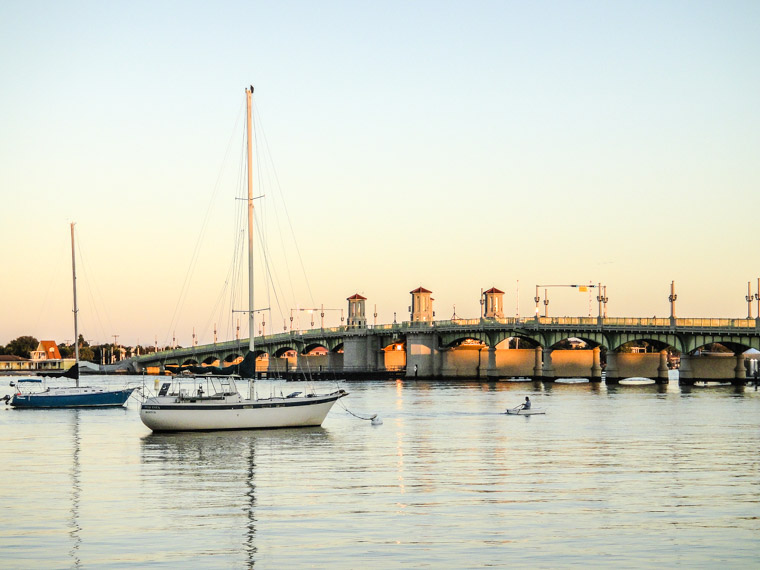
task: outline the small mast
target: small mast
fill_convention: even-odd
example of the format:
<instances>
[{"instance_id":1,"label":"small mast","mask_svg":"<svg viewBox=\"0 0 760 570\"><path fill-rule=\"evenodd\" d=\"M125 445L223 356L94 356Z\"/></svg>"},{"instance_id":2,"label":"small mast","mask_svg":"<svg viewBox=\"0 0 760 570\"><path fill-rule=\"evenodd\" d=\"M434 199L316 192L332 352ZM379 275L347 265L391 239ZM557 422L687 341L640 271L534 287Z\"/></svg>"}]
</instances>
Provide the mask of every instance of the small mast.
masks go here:
<instances>
[{"instance_id":1,"label":"small mast","mask_svg":"<svg viewBox=\"0 0 760 570\"><path fill-rule=\"evenodd\" d=\"M247 152L248 196L248 313L249 335L249 351L254 352L254 310L253 287L253 174L253 155L252 132L252 100L253 86L249 86L246 90L247 114Z\"/></svg>"},{"instance_id":2,"label":"small mast","mask_svg":"<svg viewBox=\"0 0 760 570\"><path fill-rule=\"evenodd\" d=\"M70 223L71 231L72 266L73 288L73 302L75 347L75 361L77 366L79 362L79 349L78 340L79 336L78 329L78 314L77 297L76 274L75 253L74 222ZM76 386L79 387L79 374L76 375Z\"/></svg>"}]
</instances>

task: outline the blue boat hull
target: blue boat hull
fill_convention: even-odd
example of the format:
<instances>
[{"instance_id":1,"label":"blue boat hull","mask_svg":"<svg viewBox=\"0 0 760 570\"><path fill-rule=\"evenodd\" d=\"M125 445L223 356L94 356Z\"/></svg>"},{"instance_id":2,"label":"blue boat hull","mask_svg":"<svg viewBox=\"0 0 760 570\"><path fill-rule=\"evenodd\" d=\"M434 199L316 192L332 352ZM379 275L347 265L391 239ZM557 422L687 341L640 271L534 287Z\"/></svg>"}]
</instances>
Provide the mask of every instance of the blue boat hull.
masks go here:
<instances>
[{"instance_id":1,"label":"blue boat hull","mask_svg":"<svg viewBox=\"0 0 760 570\"><path fill-rule=\"evenodd\" d=\"M96 391L61 394L43 392L38 394L14 394L9 403L12 407L19 408L64 408L87 407L116 407L123 406L135 388L128 388L123 390L107 391Z\"/></svg>"}]
</instances>

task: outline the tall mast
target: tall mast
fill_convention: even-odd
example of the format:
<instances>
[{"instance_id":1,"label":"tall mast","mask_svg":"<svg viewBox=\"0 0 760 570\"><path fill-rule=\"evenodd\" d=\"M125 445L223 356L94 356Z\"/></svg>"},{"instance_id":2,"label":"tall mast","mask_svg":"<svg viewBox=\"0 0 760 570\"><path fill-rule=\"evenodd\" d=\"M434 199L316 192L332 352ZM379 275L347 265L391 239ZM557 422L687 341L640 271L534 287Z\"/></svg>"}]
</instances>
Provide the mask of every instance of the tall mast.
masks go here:
<instances>
[{"instance_id":1,"label":"tall mast","mask_svg":"<svg viewBox=\"0 0 760 570\"><path fill-rule=\"evenodd\" d=\"M249 351L253 352L254 348L254 326L253 271L253 155L252 132L252 101L253 85L246 89L247 109L247 148L248 152L247 157L248 191L248 313L249 335Z\"/></svg>"},{"instance_id":2,"label":"tall mast","mask_svg":"<svg viewBox=\"0 0 760 570\"><path fill-rule=\"evenodd\" d=\"M74 227L75 225L73 221L70 225L71 229L72 264L73 292L73 303L74 307L73 310L74 316L75 356L76 364L79 364L79 349L78 340L79 336L78 329L78 315L77 296L76 275L75 252ZM76 382L76 386L79 387L79 376L77 373Z\"/></svg>"}]
</instances>

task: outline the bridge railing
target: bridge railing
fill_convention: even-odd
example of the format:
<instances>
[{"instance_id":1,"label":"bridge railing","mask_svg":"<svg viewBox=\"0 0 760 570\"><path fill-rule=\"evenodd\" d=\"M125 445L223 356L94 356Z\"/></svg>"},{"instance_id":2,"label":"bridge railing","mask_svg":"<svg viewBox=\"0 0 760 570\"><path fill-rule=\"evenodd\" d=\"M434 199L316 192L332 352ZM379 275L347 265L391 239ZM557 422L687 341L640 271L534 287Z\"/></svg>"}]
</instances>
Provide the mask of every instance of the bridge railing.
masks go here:
<instances>
[{"instance_id":1,"label":"bridge railing","mask_svg":"<svg viewBox=\"0 0 760 570\"><path fill-rule=\"evenodd\" d=\"M669 318L639 318L617 317L611 318L602 318L602 326L625 326L648 327L669 327L671 323Z\"/></svg>"},{"instance_id":2,"label":"bridge railing","mask_svg":"<svg viewBox=\"0 0 760 570\"><path fill-rule=\"evenodd\" d=\"M706 328L710 327L727 328L756 328L756 319L713 319L691 318L680 318L676 320L676 326L680 327L697 328Z\"/></svg>"}]
</instances>

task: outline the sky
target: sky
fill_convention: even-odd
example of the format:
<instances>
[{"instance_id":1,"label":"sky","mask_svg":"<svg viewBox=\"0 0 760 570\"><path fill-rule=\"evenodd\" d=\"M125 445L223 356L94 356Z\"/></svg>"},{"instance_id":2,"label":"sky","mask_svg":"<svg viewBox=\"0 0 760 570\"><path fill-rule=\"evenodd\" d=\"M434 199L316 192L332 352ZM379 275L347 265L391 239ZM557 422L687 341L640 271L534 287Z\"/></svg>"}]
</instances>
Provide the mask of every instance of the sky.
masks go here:
<instances>
[{"instance_id":1,"label":"sky","mask_svg":"<svg viewBox=\"0 0 760 570\"><path fill-rule=\"evenodd\" d=\"M607 289L609 317L668 317L670 285L675 280L677 317L747 317L747 283L757 293L760 150L760 3L753 1L438 1L52 2L4 0L0 6L0 236L4 250L0 297L0 345L24 334L60 342L73 339L69 224L76 221L80 330L90 343L191 344L194 327L199 343L233 338L231 312L220 305L232 257L244 88L252 83L280 200L286 205L296 251L291 268L303 269L290 294L279 297L280 313L268 325L277 333L292 310L326 306L326 326L335 326L350 294L366 296L370 324L409 320L410 291L421 285L433 292L436 319L479 317L480 291L494 286L503 290L506 315L533 315L536 285L604 283ZM549 316L596 316L597 304L575 289L549 289Z\"/></svg>"}]
</instances>

